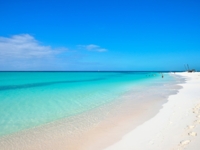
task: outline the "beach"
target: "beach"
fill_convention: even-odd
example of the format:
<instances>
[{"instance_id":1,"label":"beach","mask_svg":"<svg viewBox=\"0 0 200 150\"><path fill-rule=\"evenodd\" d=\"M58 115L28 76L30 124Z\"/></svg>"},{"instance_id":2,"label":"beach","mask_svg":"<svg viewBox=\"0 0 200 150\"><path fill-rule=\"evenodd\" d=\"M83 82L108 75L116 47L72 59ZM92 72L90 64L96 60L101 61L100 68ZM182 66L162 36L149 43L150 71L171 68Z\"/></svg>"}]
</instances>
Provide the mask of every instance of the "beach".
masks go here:
<instances>
[{"instance_id":1,"label":"beach","mask_svg":"<svg viewBox=\"0 0 200 150\"><path fill-rule=\"evenodd\" d=\"M119 0L115 1L103 0L35 0L31 1L25 0L1 0L0 5L0 127L0 150L200 150L200 41L200 0L156 0Z\"/></svg>"},{"instance_id":2,"label":"beach","mask_svg":"<svg viewBox=\"0 0 200 150\"><path fill-rule=\"evenodd\" d=\"M14 133L0 138L0 145L3 150L14 150L18 149L33 150L53 149L66 150L126 150L133 149L142 150L179 149L184 149L193 150L198 149L198 133L200 134L199 114L200 102L200 95L198 91L200 87L200 73L166 73L177 79L172 82L164 82L160 84L163 78L159 77L159 84L154 84L151 88L147 87L146 88L142 87L143 91L139 91L134 90L124 94L119 99L78 115L62 119L40 126Z\"/></svg>"},{"instance_id":3,"label":"beach","mask_svg":"<svg viewBox=\"0 0 200 150\"><path fill-rule=\"evenodd\" d=\"M163 107L156 116L155 116L124 136L120 141L105 149L106 150L129 150L133 149L142 150L159 150L163 149L170 150L180 150L184 149L189 150L199 150L200 144L199 142L200 138L199 133L200 135L200 118L199 120L200 114L199 112L200 108L200 95L199 91L200 87L200 73L178 73L176 74L186 78L186 83L180 85L184 88L179 90L179 94L173 95L168 98L168 102L163 105Z\"/></svg>"}]
</instances>

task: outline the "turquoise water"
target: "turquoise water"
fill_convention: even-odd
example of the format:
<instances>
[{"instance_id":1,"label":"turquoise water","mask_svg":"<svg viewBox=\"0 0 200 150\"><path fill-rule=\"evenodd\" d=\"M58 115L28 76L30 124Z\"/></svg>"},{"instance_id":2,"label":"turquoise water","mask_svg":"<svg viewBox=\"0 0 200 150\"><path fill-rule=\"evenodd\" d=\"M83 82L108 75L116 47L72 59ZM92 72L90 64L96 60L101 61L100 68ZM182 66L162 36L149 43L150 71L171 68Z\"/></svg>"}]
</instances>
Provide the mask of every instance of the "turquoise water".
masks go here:
<instances>
[{"instance_id":1,"label":"turquoise water","mask_svg":"<svg viewBox=\"0 0 200 150\"><path fill-rule=\"evenodd\" d=\"M0 72L0 136L17 132L21 130L30 128L54 121L63 118L75 115L113 101L118 97L131 89L131 88L136 87L142 84L149 84L162 76L158 73L146 72Z\"/></svg>"}]
</instances>

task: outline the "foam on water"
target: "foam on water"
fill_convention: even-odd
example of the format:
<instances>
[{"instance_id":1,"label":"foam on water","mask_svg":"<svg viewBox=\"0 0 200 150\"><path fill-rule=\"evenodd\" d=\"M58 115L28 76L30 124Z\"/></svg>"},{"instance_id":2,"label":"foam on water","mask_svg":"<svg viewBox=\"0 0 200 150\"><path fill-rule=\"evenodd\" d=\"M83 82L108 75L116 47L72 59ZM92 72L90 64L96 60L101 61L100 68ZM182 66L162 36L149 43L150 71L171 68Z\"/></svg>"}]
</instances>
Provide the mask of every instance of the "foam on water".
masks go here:
<instances>
[{"instance_id":1,"label":"foam on water","mask_svg":"<svg viewBox=\"0 0 200 150\"><path fill-rule=\"evenodd\" d=\"M0 72L0 136L9 134L51 122L60 119L79 114L100 106L106 104L115 100L119 97L133 88L138 89L153 83L154 84L160 84L161 75L159 73L143 72ZM165 76L165 82L169 80L170 81L174 79L169 76Z\"/></svg>"}]
</instances>

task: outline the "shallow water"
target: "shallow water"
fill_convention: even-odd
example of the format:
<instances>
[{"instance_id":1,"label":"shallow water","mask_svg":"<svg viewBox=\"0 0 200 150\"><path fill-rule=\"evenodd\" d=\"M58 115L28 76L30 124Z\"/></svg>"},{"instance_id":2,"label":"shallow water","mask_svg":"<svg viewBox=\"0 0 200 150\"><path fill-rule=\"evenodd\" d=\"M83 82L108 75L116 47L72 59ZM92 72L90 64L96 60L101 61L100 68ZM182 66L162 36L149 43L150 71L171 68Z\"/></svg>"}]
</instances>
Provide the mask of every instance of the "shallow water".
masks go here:
<instances>
[{"instance_id":1,"label":"shallow water","mask_svg":"<svg viewBox=\"0 0 200 150\"><path fill-rule=\"evenodd\" d=\"M0 136L14 133L22 130L31 128L55 121L64 118L76 115L98 107L114 101L123 94L134 88L136 90L144 86L147 86L153 83L156 84L160 84L161 75L159 73L151 72L0 72ZM166 76L164 81L173 80L170 76Z\"/></svg>"},{"instance_id":2,"label":"shallow water","mask_svg":"<svg viewBox=\"0 0 200 150\"><path fill-rule=\"evenodd\" d=\"M86 89L87 93L83 93L92 97L91 101L85 100L83 96L76 99L78 102L86 105L73 105L76 111L61 110L67 114L60 115L47 122L43 122L47 117L46 113L45 116L41 111L37 119L40 120L39 124L35 124L35 120L29 127L8 133L0 137L0 148L7 150L25 149L28 150L42 150L46 149L51 150L57 149L62 150L70 149L77 150L100 150L118 141L127 133L157 114L170 95L176 94L181 87L182 86L176 85L184 82L184 79L172 74L165 74L163 79L159 73L146 72L138 73L131 72L130 73L110 72L112 76L109 80L104 82L105 83L97 84L80 86L80 91ZM43 105L50 111L49 116L54 116L54 113L58 112L62 107L66 108L70 106L58 105L57 100L50 99L49 101L53 104L51 107ZM55 88L50 92L48 96L59 91L64 88L57 85L61 89ZM31 107L29 107L28 113L32 112L33 117L38 113L32 111ZM94 89L98 91L98 95L93 95L93 91ZM7 126L13 129L13 124L9 124L9 120ZM80 92L75 90L77 97ZM49 85L42 86L46 89ZM110 75L109 72L103 75ZM15 91L10 89L5 91ZM31 118L26 121L30 122ZM64 86L64 82L60 84ZM33 89L28 86L28 89ZM17 123L18 120L14 118ZM54 96L57 97L58 93ZM24 90L25 88L20 88ZM68 97L66 96L66 101ZM36 106L40 108L37 104Z\"/></svg>"}]
</instances>

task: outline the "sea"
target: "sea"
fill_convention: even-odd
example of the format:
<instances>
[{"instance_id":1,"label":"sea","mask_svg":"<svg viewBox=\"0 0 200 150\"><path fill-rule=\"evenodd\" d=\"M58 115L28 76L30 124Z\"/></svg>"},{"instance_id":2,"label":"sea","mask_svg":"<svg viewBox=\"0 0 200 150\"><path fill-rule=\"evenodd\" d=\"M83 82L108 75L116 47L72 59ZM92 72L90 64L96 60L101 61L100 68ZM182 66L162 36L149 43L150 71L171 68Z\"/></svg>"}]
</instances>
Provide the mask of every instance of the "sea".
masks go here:
<instances>
[{"instance_id":1,"label":"sea","mask_svg":"<svg viewBox=\"0 0 200 150\"><path fill-rule=\"evenodd\" d=\"M91 110L113 102L117 100L126 93L134 89L136 91L160 84L164 84L177 81L174 77L169 74L165 74L163 79L161 72L137 72L125 71L123 72L0 72L0 137L7 135L11 135L18 132L47 124L53 122L81 114Z\"/></svg>"}]
</instances>

